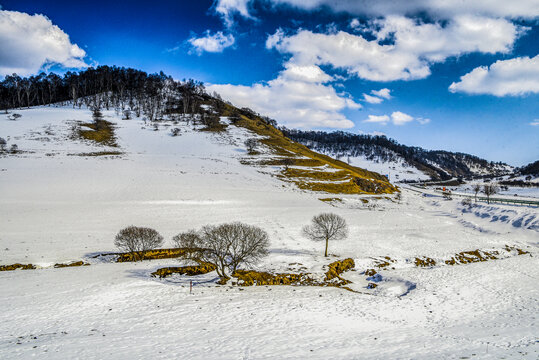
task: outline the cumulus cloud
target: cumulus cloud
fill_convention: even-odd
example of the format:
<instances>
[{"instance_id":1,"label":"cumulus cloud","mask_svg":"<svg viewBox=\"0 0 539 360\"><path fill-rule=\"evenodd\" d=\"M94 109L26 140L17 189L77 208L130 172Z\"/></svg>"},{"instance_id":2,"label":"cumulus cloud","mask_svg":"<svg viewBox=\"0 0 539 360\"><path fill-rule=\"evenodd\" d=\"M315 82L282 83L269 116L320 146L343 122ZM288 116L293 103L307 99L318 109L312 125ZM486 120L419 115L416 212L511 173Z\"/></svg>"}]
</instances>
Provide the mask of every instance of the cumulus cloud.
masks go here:
<instances>
[{"instance_id":1,"label":"cumulus cloud","mask_svg":"<svg viewBox=\"0 0 539 360\"><path fill-rule=\"evenodd\" d=\"M364 101L365 101L372 104L377 104L381 103L386 99L390 99L391 97L390 93L390 89L384 88L380 90L372 90L370 93L374 95L365 94L364 92L363 97Z\"/></svg>"},{"instance_id":2,"label":"cumulus cloud","mask_svg":"<svg viewBox=\"0 0 539 360\"><path fill-rule=\"evenodd\" d=\"M229 34L225 35L223 32L219 31L212 35L208 29L203 37L193 37L188 40L192 47L191 52L194 52L200 55L204 52L218 53L223 52L223 50L235 44L235 39L233 35Z\"/></svg>"},{"instance_id":3,"label":"cumulus cloud","mask_svg":"<svg viewBox=\"0 0 539 360\"><path fill-rule=\"evenodd\" d=\"M371 93L372 94L378 97L380 97L386 99L390 99L391 97L390 93L391 91L391 90L387 88L382 88L384 89L376 90L372 90Z\"/></svg>"},{"instance_id":4,"label":"cumulus cloud","mask_svg":"<svg viewBox=\"0 0 539 360\"><path fill-rule=\"evenodd\" d=\"M415 118L412 116L407 114L400 111L394 111L391 116L385 115L369 115L367 119L362 122L369 123L378 123L382 125L385 125L391 122L395 125L399 126L404 125L411 122L415 120L416 121L423 125L429 123L431 119L421 118L422 117Z\"/></svg>"},{"instance_id":5,"label":"cumulus cloud","mask_svg":"<svg viewBox=\"0 0 539 360\"><path fill-rule=\"evenodd\" d=\"M411 116L402 112L398 111L391 113L391 118L394 124L397 125L403 125L414 120L415 119Z\"/></svg>"},{"instance_id":6,"label":"cumulus cloud","mask_svg":"<svg viewBox=\"0 0 539 360\"><path fill-rule=\"evenodd\" d=\"M268 37L265 47L273 48L282 53L291 55L288 62L298 66L313 65L329 65L336 69L342 69L353 75L372 81L388 81L421 79L430 75L430 66L435 63L442 62L449 57L472 52L495 53L508 53L522 29L504 19L493 19L464 15L456 18L447 23L420 23L402 16L392 16L376 20L377 29L375 33L376 39L368 40L362 36L340 31L336 33L317 33L307 30L300 30L296 33L288 36L280 29Z\"/></svg>"},{"instance_id":7,"label":"cumulus cloud","mask_svg":"<svg viewBox=\"0 0 539 360\"><path fill-rule=\"evenodd\" d=\"M224 98L241 107L249 107L258 112L271 117L277 120L284 125L301 128L350 128L354 126L353 122L346 118L341 112L346 109L358 109L362 107L344 94L339 94L331 85L323 84L331 78L320 69L314 66L296 68L289 64L276 78L266 83L257 83L249 86L225 84L219 85L208 85L207 89L211 92L215 91Z\"/></svg>"},{"instance_id":8,"label":"cumulus cloud","mask_svg":"<svg viewBox=\"0 0 539 360\"><path fill-rule=\"evenodd\" d=\"M246 18L254 19L249 12L248 5L252 0L216 0L214 7L215 11L221 16L224 22L227 27L231 27L234 23L234 15L238 14Z\"/></svg>"},{"instance_id":9,"label":"cumulus cloud","mask_svg":"<svg viewBox=\"0 0 539 360\"><path fill-rule=\"evenodd\" d=\"M390 117L387 115L379 115L381 116L373 115L368 115L368 118L363 122L370 123L379 123L383 125L385 125L390 121Z\"/></svg>"},{"instance_id":10,"label":"cumulus cloud","mask_svg":"<svg viewBox=\"0 0 539 360\"><path fill-rule=\"evenodd\" d=\"M489 66L484 66L478 67L461 77L459 82L453 82L448 89L452 92L461 92L471 94L488 94L500 97L507 96L520 96L533 93L539 93L539 55L532 58L526 57L520 57L507 60L499 60Z\"/></svg>"},{"instance_id":11,"label":"cumulus cloud","mask_svg":"<svg viewBox=\"0 0 539 360\"><path fill-rule=\"evenodd\" d=\"M492 17L520 18L529 19L539 16L539 2L527 0L498 1L486 0L409 0L405 1L385 0L374 1L370 0L217 0L218 7L222 3L227 12L236 11L246 17L250 16L247 5L251 3L270 3L276 7L282 5L290 6L309 11L325 6L336 12L345 12L356 15L371 15L376 16L399 15L411 15L419 13L426 13L432 16L445 19L456 16L469 13Z\"/></svg>"},{"instance_id":12,"label":"cumulus cloud","mask_svg":"<svg viewBox=\"0 0 539 360\"><path fill-rule=\"evenodd\" d=\"M45 16L40 14L30 15L26 13L14 11L0 10L0 76L15 73L24 76L36 73L45 67L57 64L67 68L81 68L89 66L85 63L86 52L77 45L72 43L68 35Z\"/></svg>"},{"instance_id":13,"label":"cumulus cloud","mask_svg":"<svg viewBox=\"0 0 539 360\"><path fill-rule=\"evenodd\" d=\"M369 95L364 93L363 95L364 101L365 101L372 104L378 104L383 102L383 99L379 97Z\"/></svg>"}]
</instances>

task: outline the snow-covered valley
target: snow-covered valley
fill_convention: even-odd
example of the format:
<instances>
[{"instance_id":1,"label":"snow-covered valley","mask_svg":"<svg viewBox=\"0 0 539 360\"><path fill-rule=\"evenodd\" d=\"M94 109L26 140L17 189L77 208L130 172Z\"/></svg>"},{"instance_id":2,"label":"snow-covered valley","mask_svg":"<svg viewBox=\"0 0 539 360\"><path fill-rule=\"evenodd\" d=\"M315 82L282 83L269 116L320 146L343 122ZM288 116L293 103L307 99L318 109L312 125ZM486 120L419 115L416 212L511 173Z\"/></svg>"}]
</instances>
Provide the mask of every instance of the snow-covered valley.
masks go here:
<instances>
[{"instance_id":1,"label":"snow-covered valley","mask_svg":"<svg viewBox=\"0 0 539 360\"><path fill-rule=\"evenodd\" d=\"M0 114L0 135L18 146L20 153L0 157L0 264L33 263L38 269L0 272L0 294L4 316L0 326L0 359L50 358L119 359L143 358L228 359L325 359L538 358L539 350L537 317L539 293L539 227L516 226L513 221L495 221L484 213L510 213L511 219L523 218L537 225L538 208L503 205L482 206L468 212L457 200L448 201L406 189L395 195L335 195L303 191L275 177L280 167L264 168L244 165L239 161L249 158L243 141L255 135L233 125L222 133L195 131L192 125L161 123L156 128L138 119L124 120L112 111L102 111L106 119L116 125L117 148L100 146L72 137L75 121L92 121L90 110L61 107L39 107L16 111L23 116L15 122ZM92 258L96 254L116 251L113 241L118 230L131 224L156 228L172 247L171 237L188 229L237 220L263 228L270 235L270 253L256 268L265 271L304 271L323 274L325 264L338 259L353 258L357 267L344 275L354 292L332 287L217 285L215 272L192 277L177 275L161 280L149 276L156 268L180 264L176 259L123 263L113 263ZM333 212L345 218L351 230L347 239L330 243L330 259L324 257L322 245L302 237L301 229L316 213ZM477 249L500 252L499 259L463 265L447 265L444 261L461 252ZM363 272L387 256L392 264L378 272L378 278L369 280ZM54 263L84 260L91 266L55 269ZM422 268L413 264L418 256L436 259L436 266ZM504 250L507 245L528 252L522 255ZM180 136L171 136L171 127L180 127ZM366 289L371 280L379 286ZM117 155L94 155L106 151ZM319 201L331 197L337 201Z\"/></svg>"}]
</instances>

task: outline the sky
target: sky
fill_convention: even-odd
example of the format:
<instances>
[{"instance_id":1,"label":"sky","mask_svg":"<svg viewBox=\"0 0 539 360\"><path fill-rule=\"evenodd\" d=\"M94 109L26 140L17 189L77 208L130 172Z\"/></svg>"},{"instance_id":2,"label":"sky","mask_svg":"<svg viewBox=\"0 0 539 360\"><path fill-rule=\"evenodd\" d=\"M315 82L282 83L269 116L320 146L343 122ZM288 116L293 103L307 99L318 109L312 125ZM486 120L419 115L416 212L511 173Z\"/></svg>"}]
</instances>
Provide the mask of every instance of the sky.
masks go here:
<instances>
[{"instance_id":1,"label":"sky","mask_svg":"<svg viewBox=\"0 0 539 360\"><path fill-rule=\"evenodd\" d=\"M539 0L218 0L122 1L92 1L0 0L0 76L15 73L26 76L45 71L62 72L100 65L113 65L137 68L151 73L162 71L178 80L192 78L204 82L209 93L216 92L239 107L248 107L288 127L329 131L340 130L363 134L383 134L404 144L473 154L491 161L501 161L520 166L539 159Z\"/></svg>"}]
</instances>

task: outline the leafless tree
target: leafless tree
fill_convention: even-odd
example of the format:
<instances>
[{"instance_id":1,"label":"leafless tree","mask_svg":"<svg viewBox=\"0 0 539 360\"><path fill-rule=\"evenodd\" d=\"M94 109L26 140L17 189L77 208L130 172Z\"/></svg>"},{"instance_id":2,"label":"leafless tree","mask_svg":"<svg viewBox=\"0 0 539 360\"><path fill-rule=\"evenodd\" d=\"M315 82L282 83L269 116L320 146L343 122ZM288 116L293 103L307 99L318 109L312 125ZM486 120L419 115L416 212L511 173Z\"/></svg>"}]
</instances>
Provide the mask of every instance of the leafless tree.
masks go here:
<instances>
[{"instance_id":1,"label":"leafless tree","mask_svg":"<svg viewBox=\"0 0 539 360\"><path fill-rule=\"evenodd\" d=\"M293 159L287 157L282 160L282 164L285 166L285 170L288 170L289 166L295 165L294 164L294 163Z\"/></svg>"},{"instance_id":2,"label":"leafless tree","mask_svg":"<svg viewBox=\"0 0 539 360\"><path fill-rule=\"evenodd\" d=\"M7 141L3 138L0 137L0 151L5 151L7 145Z\"/></svg>"},{"instance_id":3,"label":"leafless tree","mask_svg":"<svg viewBox=\"0 0 539 360\"><path fill-rule=\"evenodd\" d=\"M486 195L487 199L487 203L490 204L490 197L495 194L498 193L499 189L497 185L498 184L492 183L488 184L485 184L483 188L483 193Z\"/></svg>"},{"instance_id":4,"label":"leafless tree","mask_svg":"<svg viewBox=\"0 0 539 360\"><path fill-rule=\"evenodd\" d=\"M233 273L241 266L251 265L257 262L268 254L269 238L267 233L260 228L238 222L234 222L213 226L205 226L199 232L191 231L177 235L173 239L177 247L186 249L184 257L192 260L213 263L217 267L216 271L221 279L221 283L225 283L229 278L228 274Z\"/></svg>"},{"instance_id":5,"label":"leafless tree","mask_svg":"<svg viewBox=\"0 0 539 360\"><path fill-rule=\"evenodd\" d=\"M151 250L157 248L163 244L163 237L155 230L150 228L130 226L121 230L115 237L115 246L122 251L131 253L134 259L143 260L145 251Z\"/></svg>"},{"instance_id":6,"label":"leafless tree","mask_svg":"<svg viewBox=\"0 0 539 360\"><path fill-rule=\"evenodd\" d=\"M481 187L480 184L474 184L472 188L473 192L474 190L475 196L475 202L477 202L477 194L481 191Z\"/></svg>"},{"instance_id":7,"label":"leafless tree","mask_svg":"<svg viewBox=\"0 0 539 360\"><path fill-rule=\"evenodd\" d=\"M254 154L258 145L258 140L254 139L255 138L249 138L251 139L247 139L244 143L246 147L249 154Z\"/></svg>"},{"instance_id":8,"label":"leafless tree","mask_svg":"<svg viewBox=\"0 0 539 360\"><path fill-rule=\"evenodd\" d=\"M201 245L200 241L200 237L198 233L194 230L190 230L186 232L181 233L173 237L172 240L176 248L182 248L188 250L195 251L199 251L198 247Z\"/></svg>"},{"instance_id":9,"label":"leafless tree","mask_svg":"<svg viewBox=\"0 0 539 360\"><path fill-rule=\"evenodd\" d=\"M325 256L328 257L328 246L329 240L338 240L346 238L348 234L348 228L345 220L341 217L333 213L322 213L312 218L312 223L303 228L303 232L306 237L314 241L325 241Z\"/></svg>"}]
</instances>

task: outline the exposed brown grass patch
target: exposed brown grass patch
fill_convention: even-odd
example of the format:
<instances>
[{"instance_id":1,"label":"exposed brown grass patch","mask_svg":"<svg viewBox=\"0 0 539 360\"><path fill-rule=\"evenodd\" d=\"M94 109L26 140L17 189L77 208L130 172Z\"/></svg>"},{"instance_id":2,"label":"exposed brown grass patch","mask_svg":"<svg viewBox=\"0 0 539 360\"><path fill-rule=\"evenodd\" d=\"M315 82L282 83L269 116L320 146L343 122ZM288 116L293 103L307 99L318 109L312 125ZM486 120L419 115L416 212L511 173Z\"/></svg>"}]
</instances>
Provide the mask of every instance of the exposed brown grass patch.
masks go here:
<instances>
[{"instance_id":1,"label":"exposed brown grass patch","mask_svg":"<svg viewBox=\"0 0 539 360\"><path fill-rule=\"evenodd\" d=\"M420 267L431 267L436 265L436 261L434 259L427 257L416 257L415 260L415 266Z\"/></svg>"},{"instance_id":2,"label":"exposed brown grass patch","mask_svg":"<svg viewBox=\"0 0 539 360\"><path fill-rule=\"evenodd\" d=\"M347 259L336 261L328 265L328 270L324 279L320 280L315 279L310 273L282 273L274 274L266 272L262 272L249 270L238 270L231 276L238 279L238 285L242 286L265 285L290 285L313 286L326 286L341 287L350 290L343 286L351 282L340 277L342 273L355 267L354 259Z\"/></svg>"},{"instance_id":3,"label":"exposed brown grass patch","mask_svg":"<svg viewBox=\"0 0 539 360\"><path fill-rule=\"evenodd\" d=\"M117 147L115 135L115 131L114 126L112 123L105 120L98 120L92 123L81 123L78 132L78 136L83 139L95 142L99 144L113 147Z\"/></svg>"},{"instance_id":4,"label":"exposed brown grass patch","mask_svg":"<svg viewBox=\"0 0 539 360\"><path fill-rule=\"evenodd\" d=\"M202 262L198 265L178 267L169 267L161 268L151 274L151 275L155 277L164 278L169 276L173 274L176 274L192 276L208 273L215 270L217 266L213 265L215 264Z\"/></svg>"},{"instance_id":5,"label":"exposed brown grass patch","mask_svg":"<svg viewBox=\"0 0 539 360\"><path fill-rule=\"evenodd\" d=\"M83 261L76 261L78 262L64 263L58 263L54 265L54 268L59 268L72 267L85 266L89 266L90 264Z\"/></svg>"},{"instance_id":6,"label":"exposed brown grass patch","mask_svg":"<svg viewBox=\"0 0 539 360\"><path fill-rule=\"evenodd\" d=\"M24 270L32 270L37 268L32 264L26 264L14 263L16 264L4 265L0 266L0 271L11 271L19 269Z\"/></svg>"}]
</instances>

